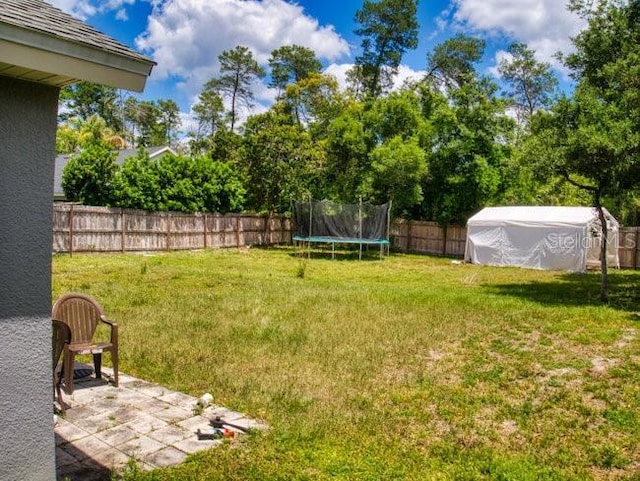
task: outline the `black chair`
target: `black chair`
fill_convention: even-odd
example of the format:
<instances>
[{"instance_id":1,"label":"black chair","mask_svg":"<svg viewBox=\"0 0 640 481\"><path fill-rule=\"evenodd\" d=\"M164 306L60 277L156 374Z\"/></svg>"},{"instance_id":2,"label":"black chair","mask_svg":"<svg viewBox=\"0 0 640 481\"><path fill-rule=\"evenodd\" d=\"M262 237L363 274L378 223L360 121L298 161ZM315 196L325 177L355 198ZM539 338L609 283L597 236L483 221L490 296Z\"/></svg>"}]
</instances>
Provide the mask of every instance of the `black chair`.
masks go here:
<instances>
[{"instance_id":1,"label":"black chair","mask_svg":"<svg viewBox=\"0 0 640 481\"><path fill-rule=\"evenodd\" d=\"M59 370L58 367L62 353L67 349L71 341L71 330L67 324L57 319L52 319L52 360L53 374L54 400L57 398L58 403L63 412L69 407L63 400L61 389L63 366L61 366Z\"/></svg>"}]
</instances>

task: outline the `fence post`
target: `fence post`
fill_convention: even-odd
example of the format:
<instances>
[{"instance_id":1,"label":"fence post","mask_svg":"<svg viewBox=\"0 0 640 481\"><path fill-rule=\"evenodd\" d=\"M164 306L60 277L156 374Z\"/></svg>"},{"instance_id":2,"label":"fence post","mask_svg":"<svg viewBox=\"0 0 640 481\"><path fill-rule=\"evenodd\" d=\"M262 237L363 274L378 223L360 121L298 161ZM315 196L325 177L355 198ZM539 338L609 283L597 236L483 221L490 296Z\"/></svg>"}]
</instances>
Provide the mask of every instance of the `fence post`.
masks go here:
<instances>
[{"instance_id":1,"label":"fence post","mask_svg":"<svg viewBox=\"0 0 640 481\"><path fill-rule=\"evenodd\" d=\"M124 253L125 251L125 213L124 208L121 208L121 252Z\"/></svg>"},{"instance_id":2,"label":"fence post","mask_svg":"<svg viewBox=\"0 0 640 481\"><path fill-rule=\"evenodd\" d=\"M236 223L236 247L239 248L240 246L240 218L237 214L235 217Z\"/></svg>"},{"instance_id":3,"label":"fence post","mask_svg":"<svg viewBox=\"0 0 640 481\"><path fill-rule=\"evenodd\" d=\"M281 214L279 217L280 225L280 229L279 244L284 244L284 240L285 236L284 237L285 223L285 217Z\"/></svg>"},{"instance_id":4,"label":"fence post","mask_svg":"<svg viewBox=\"0 0 640 481\"><path fill-rule=\"evenodd\" d=\"M222 248L226 247L226 243L227 213L223 216L218 211L216 214L216 219L217 233L221 233L220 240ZM222 230L220 228L222 224Z\"/></svg>"},{"instance_id":5,"label":"fence post","mask_svg":"<svg viewBox=\"0 0 640 481\"><path fill-rule=\"evenodd\" d=\"M168 211L165 215L165 218L167 222L166 235L166 250L170 250L170 244L171 228L171 224L170 219Z\"/></svg>"},{"instance_id":6,"label":"fence post","mask_svg":"<svg viewBox=\"0 0 640 481\"><path fill-rule=\"evenodd\" d=\"M207 215L205 212L203 215L203 228L204 240L203 245L205 250L207 247Z\"/></svg>"},{"instance_id":7,"label":"fence post","mask_svg":"<svg viewBox=\"0 0 640 481\"><path fill-rule=\"evenodd\" d=\"M266 217L265 236L265 246L270 246L271 244L271 213L268 213Z\"/></svg>"},{"instance_id":8,"label":"fence post","mask_svg":"<svg viewBox=\"0 0 640 481\"><path fill-rule=\"evenodd\" d=\"M636 270L638 267L638 241L639 237L638 235L640 232L636 226L636 232L635 239L633 245L633 270ZM620 251L620 246L618 246L618 251Z\"/></svg>"},{"instance_id":9,"label":"fence post","mask_svg":"<svg viewBox=\"0 0 640 481\"><path fill-rule=\"evenodd\" d=\"M71 258L73 254L73 219L74 209L73 211L74 204L70 204L69 219L69 252Z\"/></svg>"},{"instance_id":10,"label":"fence post","mask_svg":"<svg viewBox=\"0 0 640 481\"><path fill-rule=\"evenodd\" d=\"M412 235L412 225L413 221L409 220L407 224L407 241L406 248L407 252L411 252L412 251L411 247Z\"/></svg>"},{"instance_id":11,"label":"fence post","mask_svg":"<svg viewBox=\"0 0 640 481\"><path fill-rule=\"evenodd\" d=\"M442 254L444 257L447 253L447 240L448 228L448 224L443 227L445 228L441 228L443 231L443 245Z\"/></svg>"}]
</instances>

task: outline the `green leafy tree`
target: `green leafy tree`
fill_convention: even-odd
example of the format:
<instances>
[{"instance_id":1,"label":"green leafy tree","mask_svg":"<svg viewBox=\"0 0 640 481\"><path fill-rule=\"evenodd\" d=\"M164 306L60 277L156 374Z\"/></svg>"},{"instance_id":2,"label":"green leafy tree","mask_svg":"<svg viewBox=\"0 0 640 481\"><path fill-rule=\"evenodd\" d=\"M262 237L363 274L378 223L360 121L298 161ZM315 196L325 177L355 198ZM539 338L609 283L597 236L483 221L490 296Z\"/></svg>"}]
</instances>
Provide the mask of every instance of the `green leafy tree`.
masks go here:
<instances>
[{"instance_id":1,"label":"green leafy tree","mask_svg":"<svg viewBox=\"0 0 640 481\"><path fill-rule=\"evenodd\" d=\"M62 187L66 197L69 201L79 202L86 205L103 206L110 206L114 196L114 181L118 167L115 161L116 153L108 146L100 142L94 142L89 144L78 154L72 157L63 169Z\"/></svg>"},{"instance_id":2,"label":"green leafy tree","mask_svg":"<svg viewBox=\"0 0 640 481\"><path fill-rule=\"evenodd\" d=\"M392 209L398 215L407 216L423 199L422 183L427 172L426 152L418 145L417 139L404 140L399 134L374 149L370 154L371 168L360 190L368 198L375 203L383 203L393 200Z\"/></svg>"},{"instance_id":3,"label":"green leafy tree","mask_svg":"<svg viewBox=\"0 0 640 481\"><path fill-rule=\"evenodd\" d=\"M326 161L323 171L323 179L322 188L325 197L344 202L357 202L359 194L359 188L362 184L369 169L369 161L368 154L375 145L374 138L371 132L365 129L364 116L364 109L361 103L353 102L345 108L341 114L328 124L325 142Z\"/></svg>"},{"instance_id":4,"label":"green leafy tree","mask_svg":"<svg viewBox=\"0 0 640 481\"><path fill-rule=\"evenodd\" d=\"M517 178L512 172L511 178L507 178L510 156L510 144L515 124L505 115L507 103L496 96L497 86L486 78L479 78L475 66L484 53L485 44L483 40L460 34L436 46L427 57L428 71L424 84L420 86L423 115L431 122L433 144L429 148L429 173L424 189L423 215L443 225L453 223L464 224L470 215L485 205L504 199L504 194ZM447 93L446 97L440 93L442 85Z\"/></svg>"},{"instance_id":5,"label":"green leafy tree","mask_svg":"<svg viewBox=\"0 0 640 481\"><path fill-rule=\"evenodd\" d=\"M353 99L364 99L366 94L365 87L365 68L361 65L355 64L346 72L347 92ZM389 87L393 84L390 81Z\"/></svg>"},{"instance_id":6,"label":"green leafy tree","mask_svg":"<svg viewBox=\"0 0 640 481\"><path fill-rule=\"evenodd\" d=\"M474 64L479 61L484 53L485 45L484 40L472 37L463 34L459 34L454 37L445 41L434 48L427 56L427 67L428 71L427 78L435 80L436 84L441 84L450 88L461 87L467 83L475 81L477 76Z\"/></svg>"},{"instance_id":7,"label":"green leafy tree","mask_svg":"<svg viewBox=\"0 0 640 481\"><path fill-rule=\"evenodd\" d=\"M231 104L230 117L230 126L232 131L234 131L238 118L238 112L241 107L251 108L254 95L251 86L254 80L259 78L263 78L266 74L263 68L259 66L250 50L245 46L238 46L233 49L224 51L218 56L220 63L220 76L208 82L208 86L219 93L224 98L228 98Z\"/></svg>"},{"instance_id":8,"label":"green leafy tree","mask_svg":"<svg viewBox=\"0 0 640 481\"><path fill-rule=\"evenodd\" d=\"M126 121L130 128L130 138L137 147L148 147L162 145L168 145L175 146L178 138L181 122L179 108L177 104L172 100L159 99L155 101L141 101L131 97L126 100L124 108Z\"/></svg>"},{"instance_id":9,"label":"green leafy tree","mask_svg":"<svg viewBox=\"0 0 640 481\"><path fill-rule=\"evenodd\" d=\"M114 205L125 208L140 209L148 211L158 211L161 203L162 195L160 187L159 176L155 161L150 160L148 152L143 148L138 150L137 155L127 158L115 176L114 183Z\"/></svg>"},{"instance_id":10,"label":"green leafy tree","mask_svg":"<svg viewBox=\"0 0 640 481\"><path fill-rule=\"evenodd\" d=\"M120 135L107 125L106 121L97 115L93 115L84 121L77 124L79 129L79 141L81 146L97 143L102 143L114 149L121 149L126 147L126 142Z\"/></svg>"},{"instance_id":11,"label":"green leafy tree","mask_svg":"<svg viewBox=\"0 0 640 481\"><path fill-rule=\"evenodd\" d=\"M253 116L246 121L243 143L244 149L243 163L248 191L248 206L256 211L275 212L283 212L289 209L291 201L308 195L317 187L319 170L322 162L322 152L316 149L309 134L286 115L272 110L264 114Z\"/></svg>"},{"instance_id":12,"label":"green leafy tree","mask_svg":"<svg viewBox=\"0 0 640 481\"><path fill-rule=\"evenodd\" d=\"M211 139L209 149L209 153L214 160L229 162L235 165L240 165L242 158L243 140L242 136L224 127L217 130Z\"/></svg>"},{"instance_id":13,"label":"green leafy tree","mask_svg":"<svg viewBox=\"0 0 640 481\"><path fill-rule=\"evenodd\" d=\"M503 80L507 83L509 87L506 93L508 97L514 101L519 121L527 127L536 110L550 106L557 88L558 82L551 70L550 64L537 61L534 56L534 51L530 50L524 43L514 42L508 46L509 59L502 59L499 63L498 70Z\"/></svg>"},{"instance_id":14,"label":"green leafy tree","mask_svg":"<svg viewBox=\"0 0 640 481\"><path fill-rule=\"evenodd\" d=\"M601 261L601 300L608 301L607 248L607 228L602 207L604 197L619 198L636 189L640 175L640 2L633 0L629 2L602 0L591 2L571 0L570 7L588 22L588 27L573 39L576 50L564 60L578 84L572 98L561 99L554 109L549 123L548 136L560 155L551 159L554 168L571 183L592 194L592 204L599 212L602 242Z\"/></svg>"},{"instance_id":15,"label":"green leafy tree","mask_svg":"<svg viewBox=\"0 0 640 481\"><path fill-rule=\"evenodd\" d=\"M160 190L162 194L158 207L162 211L177 211L189 213L204 211L204 204L202 200L201 190L196 180L196 174L194 165L192 161L189 157L178 155L165 155L156 161Z\"/></svg>"},{"instance_id":16,"label":"green leafy tree","mask_svg":"<svg viewBox=\"0 0 640 481\"><path fill-rule=\"evenodd\" d=\"M503 184L502 171L510 152L508 141L513 129L513 121L504 114L505 102L495 96L497 88L493 83L484 80L479 82L468 82L458 88L451 89L447 98L432 90L432 120L434 132L433 142L429 150L429 173L424 189L425 194L424 215L442 225L454 223L464 224L468 217L485 205L493 203L499 198Z\"/></svg>"},{"instance_id":17,"label":"green leafy tree","mask_svg":"<svg viewBox=\"0 0 640 481\"><path fill-rule=\"evenodd\" d=\"M148 147L156 145L163 145L164 143L161 139L162 135L159 131L158 127L160 112L154 101L140 101L134 98L128 98L126 105L126 118L132 126L132 131L134 134L134 140L137 147Z\"/></svg>"},{"instance_id":18,"label":"green leafy tree","mask_svg":"<svg viewBox=\"0 0 640 481\"><path fill-rule=\"evenodd\" d=\"M69 122L67 122L58 125L56 136L56 154L70 154L76 152L80 145L79 131Z\"/></svg>"},{"instance_id":19,"label":"green leafy tree","mask_svg":"<svg viewBox=\"0 0 640 481\"><path fill-rule=\"evenodd\" d=\"M196 182L201 186L202 192L202 203L205 211L212 212L218 212L224 214L231 212L241 212L244 206L246 197L246 190L244 186L241 174L236 165L230 162L217 161L213 160L207 155L201 155L194 158L196 177Z\"/></svg>"},{"instance_id":20,"label":"green leafy tree","mask_svg":"<svg viewBox=\"0 0 640 481\"><path fill-rule=\"evenodd\" d=\"M211 88L206 84L198 97L198 101L194 104L193 109L194 117L197 122L197 131L190 134L192 138L190 143L192 152L199 153L211 146L212 138L223 125L224 119L224 107L222 98L218 92Z\"/></svg>"},{"instance_id":21,"label":"green leafy tree","mask_svg":"<svg viewBox=\"0 0 640 481\"><path fill-rule=\"evenodd\" d=\"M431 139L430 124L423 116L419 97L416 92L410 89L403 89L373 101L364 116L365 129L372 134L376 146L399 135L404 141L411 138L418 140L420 146L426 147Z\"/></svg>"},{"instance_id":22,"label":"green leafy tree","mask_svg":"<svg viewBox=\"0 0 640 481\"><path fill-rule=\"evenodd\" d=\"M242 209L245 193L240 174L231 164L212 160L209 156L204 155L192 157L167 155L157 160L150 160L146 149L140 149L135 157L127 158L116 176L114 192L115 204L121 207L141 209L152 211L211 212L237 212Z\"/></svg>"},{"instance_id":23,"label":"green leafy tree","mask_svg":"<svg viewBox=\"0 0 640 481\"><path fill-rule=\"evenodd\" d=\"M139 134L139 122L140 116L139 103L140 101L136 98L130 95L124 102L122 106L124 122L124 127L125 135L129 145L133 146L137 144L136 140Z\"/></svg>"},{"instance_id":24,"label":"green leafy tree","mask_svg":"<svg viewBox=\"0 0 640 481\"><path fill-rule=\"evenodd\" d=\"M88 145L94 143L102 143L109 146L114 149L121 149L126 147L126 140L120 135L107 125L106 121L95 114L83 120L76 117L70 119L59 125L56 135L56 149L57 153L65 153L70 154L78 151Z\"/></svg>"},{"instance_id":25,"label":"green leafy tree","mask_svg":"<svg viewBox=\"0 0 640 481\"><path fill-rule=\"evenodd\" d=\"M271 72L269 86L277 89L279 98L284 92L287 85L299 82L313 74L320 74L322 67L313 50L295 44L281 47L272 51L269 61Z\"/></svg>"},{"instance_id":26,"label":"green leafy tree","mask_svg":"<svg viewBox=\"0 0 640 481\"><path fill-rule=\"evenodd\" d=\"M573 98L561 99L554 109L549 135L559 154L555 159L555 168L570 183L590 193L592 197L592 204L598 211L601 224L602 249L601 256L601 269L602 275L601 300L608 301L608 287L606 246L608 234L603 207L603 201L607 196L615 197L636 187L640 176L640 153L638 149L640 135L628 118L628 112L621 110L619 105L613 102L603 102L594 89L584 82L576 89ZM633 143L629 144L631 138Z\"/></svg>"},{"instance_id":27,"label":"green leafy tree","mask_svg":"<svg viewBox=\"0 0 640 481\"><path fill-rule=\"evenodd\" d=\"M344 107L344 100L339 91L337 80L331 76L314 73L292 84L287 85L281 101L289 110L293 112L293 116L299 125L307 125L312 130L319 134L318 130L326 130L327 123L338 115Z\"/></svg>"},{"instance_id":28,"label":"green leafy tree","mask_svg":"<svg viewBox=\"0 0 640 481\"><path fill-rule=\"evenodd\" d=\"M156 103L158 112L158 116L157 120L158 126L153 145L167 145L175 147L178 139L181 122L179 108L175 101L172 100L158 99Z\"/></svg>"},{"instance_id":29,"label":"green leafy tree","mask_svg":"<svg viewBox=\"0 0 640 481\"><path fill-rule=\"evenodd\" d=\"M417 0L364 0L362 7L356 12L355 21L359 26L354 32L362 38L362 54L356 57L356 75L351 75L354 79L362 84L362 90L367 98L376 98L391 87L404 53L410 49L416 49L418 41Z\"/></svg>"},{"instance_id":30,"label":"green leafy tree","mask_svg":"<svg viewBox=\"0 0 640 481\"><path fill-rule=\"evenodd\" d=\"M531 117L528 130L517 144L502 171L503 180L502 187L498 203L502 205L564 205L577 206L586 205L591 202L591 198L587 192L567 182L554 167L559 150L552 145L548 126L550 113L546 111L538 111Z\"/></svg>"},{"instance_id":31,"label":"green leafy tree","mask_svg":"<svg viewBox=\"0 0 640 481\"><path fill-rule=\"evenodd\" d=\"M62 112L60 115L61 120L67 120L71 118L76 117L82 120L86 120L92 116L97 116L103 119L108 127L114 131L119 133L123 131L122 119L117 102L118 98L117 91L113 88L86 82L81 82L64 88L60 91L60 100L63 106Z\"/></svg>"}]
</instances>

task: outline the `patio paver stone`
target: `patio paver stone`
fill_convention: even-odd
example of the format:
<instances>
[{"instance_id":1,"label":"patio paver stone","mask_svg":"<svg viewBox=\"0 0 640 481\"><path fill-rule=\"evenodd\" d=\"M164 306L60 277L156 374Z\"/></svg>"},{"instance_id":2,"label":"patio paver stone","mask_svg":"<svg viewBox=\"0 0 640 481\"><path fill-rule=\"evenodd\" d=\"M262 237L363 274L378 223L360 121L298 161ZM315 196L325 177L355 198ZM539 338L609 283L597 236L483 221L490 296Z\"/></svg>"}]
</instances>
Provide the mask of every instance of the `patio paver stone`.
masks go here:
<instances>
[{"instance_id":1,"label":"patio paver stone","mask_svg":"<svg viewBox=\"0 0 640 481\"><path fill-rule=\"evenodd\" d=\"M222 440L198 440L196 433L198 429L206 432L212 429L208 421L219 415L232 423L259 429L266 429L265 425L242 414L216 405L207 406L199 415L194 414L197 398L121 373L119 388L108 382L112 375L108 368L103 368L103 379L97 379L93 376L74 381L74 393L63 398L70 406L64 416L59 416L55 426L57 479L73 481L111 480L113 472L123 468L133 458L140 469L148 469L171 466L183 462L189 454L220 445Z\"/></svg>"}]
</instances>

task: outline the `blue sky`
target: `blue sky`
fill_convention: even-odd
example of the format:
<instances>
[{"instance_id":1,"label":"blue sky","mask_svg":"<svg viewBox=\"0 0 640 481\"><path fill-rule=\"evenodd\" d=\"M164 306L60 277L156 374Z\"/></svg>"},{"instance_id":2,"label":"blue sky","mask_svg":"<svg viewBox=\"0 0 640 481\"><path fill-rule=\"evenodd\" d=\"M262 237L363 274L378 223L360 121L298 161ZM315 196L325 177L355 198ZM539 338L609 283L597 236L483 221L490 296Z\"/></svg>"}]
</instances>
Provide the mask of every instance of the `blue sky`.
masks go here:
<instances>
[{"instance_id":1,"label":"blue sky","mask_svg":"<svg viewBox=\"0 0 640 481\"><path fill-rule=\"evenodd\" d=\"M157 63L141 99L172 99L177 102L187 124L191 107L205 82L218 74L217 55L240 44L249 47L259 62L265 66L271 51L283 45L298 44L313 49L329 73L335 75L341 82L359 52L360 39L354 35L354 14L362 5L362 0L134 0L46 0L58 7L82 19L99 30L151 57ZM536 51L538 58L554 65L564 88L570 88L566 75L553 56L556 51L570 51L570 37L579 32L583 25L579 19L567 11L562 0L420 0L418 10L420 28L418 49L405 54L399 77L419 76L426 64L426 55L435 45L461 32L483 38L488 46L479 69L484 74L495 75L495 66L509 43L514 40L523 41ZM275 94L263 84L257 84L254 89L256 96L256 112L266 109Z\"/></svg>"}]
</instances>

